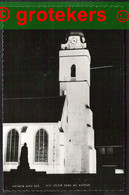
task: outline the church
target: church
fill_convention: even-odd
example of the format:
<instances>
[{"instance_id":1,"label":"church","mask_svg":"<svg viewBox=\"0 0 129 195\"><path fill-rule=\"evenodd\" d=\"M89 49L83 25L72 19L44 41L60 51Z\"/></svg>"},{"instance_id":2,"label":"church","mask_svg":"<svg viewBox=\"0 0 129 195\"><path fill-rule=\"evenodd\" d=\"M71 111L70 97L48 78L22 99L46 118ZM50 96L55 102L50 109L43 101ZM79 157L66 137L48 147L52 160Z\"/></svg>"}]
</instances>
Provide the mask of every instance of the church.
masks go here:
<instances>
[{"instance_id":1,"label":"church","mask_svg":"<svg viewBox=\"0 0 129 195\"><path fill-rule=\"evenodd\" d=\"M88 173L92 174L97 173L96 166L96 151L94 143L93 114L90 108L90 67L91 57L87 47L87 46L83 32L71 31L66 38L66 43L61 45L61 49L59 52L59 96L53 97L44 97L33 100L32 98L14 99L10 101L4 99L3 140L3 171L7 172L18 167L22 146L26 143L28 150L28 160L30 168L35 170L37 172L46 172L47 174Z\"/></svg>"}]
</instances>

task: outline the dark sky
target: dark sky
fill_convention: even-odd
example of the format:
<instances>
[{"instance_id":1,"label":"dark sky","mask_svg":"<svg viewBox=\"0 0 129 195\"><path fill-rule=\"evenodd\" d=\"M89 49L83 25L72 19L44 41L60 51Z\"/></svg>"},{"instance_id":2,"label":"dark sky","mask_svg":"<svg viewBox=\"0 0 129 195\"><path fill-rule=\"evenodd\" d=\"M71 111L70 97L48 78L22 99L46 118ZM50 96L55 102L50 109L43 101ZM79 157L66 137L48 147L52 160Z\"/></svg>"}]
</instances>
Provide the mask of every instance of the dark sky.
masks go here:
<instances>
[{"instance_id":1,"label":"dark sky","mask_svg":"<svg viewBox=\"0 0 129 195\"><path fill-rule=\"evenodd\" d=\"M38 97L58 96L59 92L58 71L59 63L59 55L60 46L64 41L67 30L5 30L4 33L4 98ZM125 60L124 50L125 36L125 32L122 30L85 30L84 32L86 40L91 56L91 67L106 66L113 65L113 68L91 70L91 108L93 112L96 145L110 145L123 144L124 140L124 82Z\"/></svg>"}]
</instances>

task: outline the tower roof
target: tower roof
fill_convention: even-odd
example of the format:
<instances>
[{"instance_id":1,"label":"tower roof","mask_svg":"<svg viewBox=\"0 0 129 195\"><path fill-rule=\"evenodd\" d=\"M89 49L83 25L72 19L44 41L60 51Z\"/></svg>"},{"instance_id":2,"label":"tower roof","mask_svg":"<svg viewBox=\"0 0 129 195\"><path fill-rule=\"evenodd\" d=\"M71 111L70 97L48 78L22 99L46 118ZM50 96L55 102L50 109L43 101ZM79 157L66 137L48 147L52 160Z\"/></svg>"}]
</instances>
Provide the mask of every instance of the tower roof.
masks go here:
<instances>
[{"instance_id":1,"label":"tower roof","mask_svg":"<svg viewBox=\"0 0 129 195\"><path fill-rule=\"evenodd\" d=\"M82 31L78 30L73 30L69 31L66 35L66 37L73 36L79 36L84 37L84 35Z\"/></svg>"},{"instance_id":2,"label":"tower roof","mask_svg":"<svg viewBox=\"0 0 129 195\"><path fill-rule=\"evenodd\" d=\"M4 111L3 115L4 117L3 119L4 123L16 123L21 122L19 123L26 122L57 122L61 120L62 112L64 104L65 98L65 96L60 96L56 97L40 98L30 99L8 99L4 100Z\"/></svg>"}]
</instances>

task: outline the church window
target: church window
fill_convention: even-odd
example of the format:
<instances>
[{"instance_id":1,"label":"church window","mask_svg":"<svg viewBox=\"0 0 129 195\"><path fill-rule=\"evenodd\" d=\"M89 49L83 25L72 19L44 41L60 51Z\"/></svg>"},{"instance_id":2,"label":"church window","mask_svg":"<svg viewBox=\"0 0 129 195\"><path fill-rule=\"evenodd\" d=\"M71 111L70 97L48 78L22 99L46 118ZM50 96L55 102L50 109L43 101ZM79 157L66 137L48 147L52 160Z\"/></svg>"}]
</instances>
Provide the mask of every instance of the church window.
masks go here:
<instances>
[{"instance_id":1,"label":"church window","mask_svg":"<svg viewBox=\"0 0 129 195\"><path fill-rule=\"evenodd\" d=\"M18 132L14 129L10 130L12 131L9 131L7 138L7 145L6 158L6 162L17 162L18 160L18 150L19 140L19 136Z\"/></svg>"},{"instance_id":2,"label":"church window","mask_svg":"<svg viewBox=\"0 0 129 195\"><path fill-rule=\"evenodd\" d=\"M36 133L35 142L35 162L47 162L48 160L48 136L47 132L43 129L41 129Z\"/></svg>"},{"instance_id":3,"label":"church window","mask_svg":"<svg viewBox=\"0 0 129 195\"><path fill-rule=\"evenodd\" d=\"M76 77L76 66L73 64L71 67L71 77Z\"/></svg>"}]
</instances>

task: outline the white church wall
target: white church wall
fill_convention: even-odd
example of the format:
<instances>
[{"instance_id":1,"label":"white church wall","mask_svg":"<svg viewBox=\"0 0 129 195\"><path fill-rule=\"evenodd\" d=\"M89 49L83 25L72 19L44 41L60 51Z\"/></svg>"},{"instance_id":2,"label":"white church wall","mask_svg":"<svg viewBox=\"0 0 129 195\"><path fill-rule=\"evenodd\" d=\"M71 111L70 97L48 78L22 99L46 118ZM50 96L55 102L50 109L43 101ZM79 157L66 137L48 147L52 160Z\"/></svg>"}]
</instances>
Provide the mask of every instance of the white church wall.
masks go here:
<instances>
[{"instance_id":1,"label":"white church wall","mask_svg":"<svg viewBox=\"0 0 129 195\"><path fill-rule=\"evenodd\" d=\"M60 148L59 146L60 152L60 163L59 161L60 167L58 173L64 173L64 162L65 164L64 159L64 132L60 133Z\"/></svg>"},{"instance_id":2,"label":"white church wall","mask_svg":"<svg viewBox=\"0 0 129 195\"><path fill-rule=\"evenodd\" d=\"M85 49L86 50L64 50L60 51L59 56L60 54L60 60L59 58L60 63L59 72L59 81L71 81L71 67L74 63L76 67L76 80L78 81L82 81L87 80L87 81L90 86L90 60L89 51Z\"/></svg>"},{"instance_id":3,"label":"white church wall","mask_svg":"<svg viewBox=\"0 0 129 195\"><path fill-rule=\"evenodd\" d=\"M10 171L10 169L16 169L18 165L18 162L6 162L6 158L7 146L7 137L9 132L13 129L14 129L18 132L19 136L19 140L18 151L18 159L20 156L20 149L21 141L20 137L21 129L20 127L15 125L16 124L3 124L3 146L2 144L3 148L3 171Z\"/></svg>"},{"instance_id":4,"label":"white church wall","mask_svg":"<svg viewBox=\"0 0 129 195\"><path fill-rule=\"evenodd\" d=\"M7 138L8 132L12 129L16 129L19 133L19 139L20 137L19 144L18 160L19 158L20 160L21 147L25 144L23 143L27 143L28 151L28 158L29 164L31 169L35 169L37 171L45 171L48 173L54 173L55 171L60 172L60 134L58 126L58 123L17 123L13 124L4 124L3 127L3 150L4 154L3 165L3 170L6 171L10 171L10 169L17 169L18 164L19 164L19 160L18 161L18 162L6 162L6 156ZM40 129L44 129L47 132L48 136L48 162L35 162L35 138L36 134ZM28 127L27 128L26 132L22 133L21 131L24 126Z\"/></svg>"},{"instance_id":5,"label":"white church wall","mask_svg":"<svg viewBox=\"0 0 129 195\"><path fill-rule=\"evenodd\" d=\"M81 173L81 146L71 141L70 143L68 140L67 144L67 148L65 152L67 153L68 157L67 159L66 157L66 153L65 156L65 173Z\"/></svg>"},{"instance_id":6,"label":"white church wall","mask_svg":"<svg viewBox=\"0 0 129 195\"><path fill-rule=\"evenodd\" d=\"M89 146L94 148L94 134L92 128L88 127L87 124L91 124L92 127L92 112L90 111L86 107L87 103L89 106L89 85L85 82L69 82L64 84L66 88L67 98L68 104L68 108L67 112L68 116L68 125L65 132L65 162L66 160L65 167L65 171L66 173L73 172L78 172L76 173L83 172L83 171L89 173L90 169L89 164ZM61 81L61 90L63 85Z\"/></svg>"},{"instance_id":7,"label":"white church wall","mask_svg":"<svg viewBox=\"0 0 129 195\"><path fill-rule=\"evenodd\" d=\"M83 173L87 173L94 174L92 173L96 174L96 150L94 149L92 149L88 147L84 146L83 148L85 148L85 150L82 149L81 164L81 172ZM85 159L84 157L85 155Z\"/></svg>"},{"instance_id":8,"label":"white church wall","mask_svg":"<svg viewBox=\"0 0 129 195\"><path fill-rule=\"evenodd\" d=\"M89 147L89 148L94 149L94 131L91 127L87 127L87 136L86 134L87 138L87 143Z\"/></svg>"},{"instance_id":9,"label":"white church wall","mask_svg":"<svg viewBox=\"0 0 129 195\"><path fill-rule=\"evenodd\" d=\"M82 82L80 81L76 82L60 82L60 88L61 92L62 90L66 91L67 97L66 95L67 104L69 104L69 101L75 101L74 104L76 101L78 105L81 105L81 107L85 105L85 106L88 105L89 107L90 101L88 96L89 94L89 87L87 81ZM73 107L74 110L78 109L74 107L76 105L73 104L73 106L71 103L71 107L72 105Z\"/></svg>"},{"instance_id":10,"label":"white church wall","mask_svg":"<svg viewBox=\"0 0 129 195\"><path fill-rule=\"evenodd\" d=\"M89 166L89 172L92 174L96 174L97 172L97 168L96 170L97 165L96 156L96 150L94 149L90 149L89 152L89 163L90 161Z\"/></svg>"}]
</instances>

